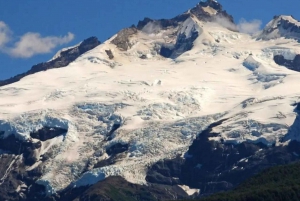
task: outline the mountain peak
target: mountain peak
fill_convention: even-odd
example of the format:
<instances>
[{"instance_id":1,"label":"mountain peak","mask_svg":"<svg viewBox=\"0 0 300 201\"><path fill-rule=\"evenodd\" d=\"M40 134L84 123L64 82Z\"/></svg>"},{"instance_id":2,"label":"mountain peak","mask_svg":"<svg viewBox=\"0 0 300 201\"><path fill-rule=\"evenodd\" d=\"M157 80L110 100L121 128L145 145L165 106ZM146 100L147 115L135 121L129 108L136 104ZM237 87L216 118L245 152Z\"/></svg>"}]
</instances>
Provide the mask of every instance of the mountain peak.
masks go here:
<instances>
[{"instance_id":1,"label":"mountain peak","mask_svg":"<svg viewBox=\"0 0 300 201\"><path fill-rule=\"evenodd\" d=\"M208 0L206 1L202 1L198 3L195 7L190 10L190 14L191 13L196 16L199 20L206 21L215 21L217 17L218 19L219 17L224 18L228 18L226 19L233 23L234 23L233 17L226 12L221 4L214 0Z\"/></svg>"},{"instance_id":2,"label":"mountain peak","mask_svg":"<svg viewBox=\"0 0 300 201\"><path fill-rule=\"evenodd\" d=\"M164 57L171 58L175 58L187 51L191 50L196 39L202 32L202 28L200 28L199 23L216 22L232 31L236 31L233 17L224 10L221 4L214 0L209 0L205 1L200 1L197 5L185 12L170 19L160 19L156 20L147 17L138 22L137 26L132 27L121 30L111 42L113 44L117 46L119 50L126 51L130 49L137 43L138 33L153 34L155 35L159 33L169 40L160 41L161 37L155 41L156 46L150 50L156 52ZM229 24L233 26L224 26Z\"/></svg>"},{"instance_id":3,"label":"mountain peak","mask_svg":"<svg viewBox=\"0 0 300 201\"><path fill-rule=\"evenodd\" d=\"M287 38L300 40L300 22L293 17L294 16L282 15L277 15L268 23L258 38L261 39L265 40L274 39L282 37Z\"/></svg>"},{"instance_id":4,"label":"mountain peak","mask_svg":"<svg viewBox=\"0 0 300 201\"><path fill-rule=\"evenodd\" d=\"M210 0L204 1L202 0L194 7L190 9L186 12L175 17L170 19L164 19L154 20L147 17L143 20L138 22L137 28L140 30L146 25L150 22L155 22L161 25L161 27L165 28L171 26L176 26L182 22L183 22L188 18L194 16L198 18L198 20L207 22L216 21L216 19L220 18L224 18L232 23L234 23L233 17L230 15L224 10L223 11L223 6L215 0Z\"/></svg>"},{"instance_id":5,"label":"mountain peak","mask_svg":"<svg viewBox=\"0 0 300 201\"><path fill-rule=\"evenodd\" d=\"M101 44L96 37L89 38L75 46L63 49L50 61L33 66L29 71L4 81L0 81L0 136L0 200L45 201L85 200L89 197L98 200L150 200L191 199L234 188L245 179L268 167L299 160L300 152L300 102L299 98L300 62L300 49L298 41L277 39L266 41L256 41L249 35L229 30L225 25L233 20L216 0L202 1L186 12L171 19L154 20L147 17L137 25L122 30ZM275 16L266 29L264 34L273 34L300 33L299 24L292 16Z\"/></svg>"},{"instance_id":6,"label":"mountain peak","mask_svg":"<svg viewBox=\"0 0 300 201\"><path fill-rule=\"evenodd\" d=\"M216 10L222 10L222 5L217 2L218 1L212 0L208 0L206 1L202 1L198 4L201 5L203 7L210 7Z\"/></svg>"},{"instance_id":7,"label":"mountain peak","mask_svg":"<svg viewBox=\"0 0 300 201\"><path fill-rule=\"evenodd\" d=\"M269 23L273 25L276 24L277 26L278 27L285 24L282 22L287 22L293 24L297 25L295 26L300 26L300 22L291 15L278 15L274 16L272 21Z\"/></svg>"}]
</instances>

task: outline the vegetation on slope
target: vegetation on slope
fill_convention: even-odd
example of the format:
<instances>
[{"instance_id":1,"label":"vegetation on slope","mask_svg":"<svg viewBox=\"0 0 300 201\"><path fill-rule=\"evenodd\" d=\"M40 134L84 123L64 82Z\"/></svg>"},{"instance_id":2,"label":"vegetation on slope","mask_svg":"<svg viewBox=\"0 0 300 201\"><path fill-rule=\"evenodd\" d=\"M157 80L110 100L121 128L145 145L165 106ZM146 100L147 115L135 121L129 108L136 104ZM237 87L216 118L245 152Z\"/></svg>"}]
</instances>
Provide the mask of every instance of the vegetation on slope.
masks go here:
<instances>
[{"instance_id":1,"label":"vegetation on slope","mask_svg":"<svg viewBox=\"0 0 300 201\"><path fill-rule=\"evenodd\" d=\"M216 194L209 197L203 198L199 201L295 201L300 200L300 161L289 165L277 166L266 170L247 180L235 189L231 191Z\"/></svg>"}]
</instances>

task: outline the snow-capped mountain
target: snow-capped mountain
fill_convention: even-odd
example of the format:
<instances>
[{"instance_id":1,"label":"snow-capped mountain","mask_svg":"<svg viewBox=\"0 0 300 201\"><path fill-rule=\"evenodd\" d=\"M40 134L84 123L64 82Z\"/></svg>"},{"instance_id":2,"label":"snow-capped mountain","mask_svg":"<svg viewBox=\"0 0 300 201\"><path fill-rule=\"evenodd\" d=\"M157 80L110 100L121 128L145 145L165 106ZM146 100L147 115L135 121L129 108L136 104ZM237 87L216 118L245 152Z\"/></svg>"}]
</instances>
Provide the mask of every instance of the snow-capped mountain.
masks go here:
<instances>
[{"instance_id":1,"label":"snow-capped mountain","mask_svg":"<svg viewBox=\"0 0 300 201\"><path fill-rule=\"evenodd\" d=\"M51 200L84 200L90 185L101 185L102 181L124 188L129 181L136 188L146 189L154 199L175 199L202 195L232 188L245 179L267 167L298 160L300 154L298 121L300 89L297 85L300 79L300 73L280 65L277 58L281 57L289 61L298 60L300 48L298 42L290 37L277 37L285 26L281 22L287 20L290 27L297 27L298 23L285 17L277 18L271 21L263 31L264 37L253 38L249 35L237 32L231 16L225 12L217 1L210 0L200 3L186 12L171 19L154 20L146 18L134 26L122 30L101 45L95 37L84 41L77 46L63 50L51 60L18 77L0 82L0 135L1 162L0 185L1 199L14 200L41 200L48 196ZM100 193L98 197L106 199L105 195ZM297 32L292 28L285 28L291 32ZM257 40L271 38L275 40Z\"/></svg>"},{"instance_id":2,"label":"snow-capped mountain","mask_svg":"<svg viewBox=\"0 0 300 201\"><path fill-rule=\"evenodd\" d=\"M262 39L267 40L274 39L282 37L294 39L299 40L300 38L300 22L291 16L279 15L281 16L274 16L273 20L268 23L262 32L258 37L258 39Z\"/></svg>"}]
</instances>

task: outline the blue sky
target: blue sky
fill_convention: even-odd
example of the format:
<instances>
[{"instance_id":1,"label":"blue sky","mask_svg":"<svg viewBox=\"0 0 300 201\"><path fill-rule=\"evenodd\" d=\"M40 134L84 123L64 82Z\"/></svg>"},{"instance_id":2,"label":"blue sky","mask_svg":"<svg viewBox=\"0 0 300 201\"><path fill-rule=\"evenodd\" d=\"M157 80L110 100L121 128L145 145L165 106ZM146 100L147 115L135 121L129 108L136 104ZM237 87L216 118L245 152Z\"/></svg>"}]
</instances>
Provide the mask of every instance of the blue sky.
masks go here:
<instances>
[{"instance_id":1,"label":"blue sky","mask_svg":"<svg viewBox=\"0 0 300 201\"><path fill-rule=\"evenodd\" d=\"M35 64L49 60L59 49L74 45L91 36L97 36L101 42L113 35L121 29L135 24L146 16L155 19L166 18L170 18L182 13L197 4L200 0L129 0L125 1L117 0L91 0L87 1L65 0L54 0L50 1L32 0L28 1L12 0L0 0L0 79L5 79L28 70ZM281 15L279 14L291 15L300 20L300 14L299 10L300 4L300 0L274 0L270 1L252 0L218 0L231 16L232 14L237 24L243 18L248 21L256 19L261 20L263 26L272 19L274 15ZM1 48L1 39L3 47L3 31L5 35L10 37L6 39L5 49ZM36 43L26 44L26 41L37 41ZM34 46L40 42L42 42L39 47Z\"/></svg>"}]
</instances>

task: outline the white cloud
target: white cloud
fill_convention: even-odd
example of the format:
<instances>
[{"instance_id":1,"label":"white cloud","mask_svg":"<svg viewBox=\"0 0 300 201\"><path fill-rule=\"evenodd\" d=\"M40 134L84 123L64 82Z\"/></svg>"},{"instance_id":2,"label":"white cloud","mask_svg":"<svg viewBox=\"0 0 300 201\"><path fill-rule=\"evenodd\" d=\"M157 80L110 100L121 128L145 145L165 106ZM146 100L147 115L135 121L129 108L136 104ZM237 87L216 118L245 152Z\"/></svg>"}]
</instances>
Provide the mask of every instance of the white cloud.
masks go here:
<instances>
[{"instance_id":1,"label":"white cloud","mask_svg":"<svg viewBox=\"0 0 300 201\"><path fill-rule=\"evenodd\" d=\"M237 28L235 24L231 22L228 18L221 16L217 16L215 19L216 22L222 26L228 29L233 30L237 30Z\"/></svg>"},{"instance_id":2,"label":"white cloud","mask_svg":"<svg viewBox=\"0 0 300 201\"><path fill-rule=\"evenodd\" d=\"M14 57L28 58L38 54L42 54L49 53L58 46L68 43L74 39L74 34L69 32L66 36L46 36L44 37L37 33L30 32L26 33L13 43L11 42L14 38L12 32L8 26L2 21L0 21L0 48L1 52L8 54Z\"/></svg>"},{"instance_id":3,"label":"white cloud","mask_svg":"<svg viewBox=\"0 0 300 201\"><path fill-rule=\"evenodd\" d=\"M19 41L15 43L13 47L8 50L9 54L13 56L18 57L28 58L34 56L32 55L48 53L52 51L55 47L68 43L74 39L74 34L70 33L69 33L65 36L61 37L51 36L43 37L38 33L31 33L29 32L22 36Z\"/></svg>"},{"instance_id":4,"label":"white cloud","mask_svg":"<svg viewBox=\"0 0 300 201\"><path fill-rule=\"evenodd\" d=\"M2 21L0 21L0 48L2 48L6 43L10 41L11 33L11 32L8 26Z\"/></svg>"},{"instance_id":5,"label":"white cloud","mask_svg":"<svg viewBox=\"0 0 300 201\"><path fill-rule=\"evenodd\" d=\"M244 20L246 19L241 19L237 25L231 22L228 18L221 16L217 16L215 19L216 22L226 28L232 30L237 30L240 32L244 33L251 34L251 35L257 33L261 30L262 21L260 20L255 19L250 21Z\"/></svg>"},{"instance_id":6,"label":"white cloud","mask_svg":"<svg viewBox=\"0 0 300 201\"><path fill-rule=\"evenodd\" d=\"M261 24L262 26L262 21L260 20L255 19L255 20L248 21L244 19L241 19L239 22L238 27L239 31L243 33L252 34L258 33L260 30Z\"/></svg>"}]
</instances>

